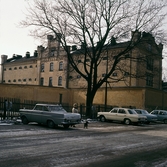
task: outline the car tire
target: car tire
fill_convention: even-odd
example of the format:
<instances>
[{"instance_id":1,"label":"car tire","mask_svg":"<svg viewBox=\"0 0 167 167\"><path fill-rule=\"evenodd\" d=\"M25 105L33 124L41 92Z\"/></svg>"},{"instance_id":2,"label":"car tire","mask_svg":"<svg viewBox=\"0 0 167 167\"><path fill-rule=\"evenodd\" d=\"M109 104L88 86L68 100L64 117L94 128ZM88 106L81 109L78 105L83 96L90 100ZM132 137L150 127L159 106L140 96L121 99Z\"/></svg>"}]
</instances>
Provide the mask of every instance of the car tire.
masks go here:
<instances>
[{"instance_id":1,"label":"car tire","mask_svg":"<svg viewBox=\"0 0 167 167\"><path fill-rule=\"evenodd\" d=\"M164 123L167 124L167 119L166 120L165 118Z\"/></svg>"},{"instance_id":2,"label":"car tire","mask_svg":"<svg viewBox=\"0 0 167 167\"><path fill-rule=\"evenodd\" d=\"M124 119L124 124L129 125L131 124L131 120L129 119Z\"/></svg>"},{"instance_id":3,"label":"car tire","mask_svg":"<svg viewBox=\"0 0 167 167\"><path fill-rule=\"evenodd\" d=\"M22 119L22 123L26 125L27 124L29 123L28 119L24 116L20 119Z\"/></svg>"},{"instance_id":4,"label":"car tire","mask_svg":"<svg viewBox=\"0 0 167 167\"><path fill-rule=\"evenodd\" d=\"M106 118L104 116L100 116L100 120L101 122L105 122L106 120Z\"/></svg>"},{"instance_id":5,"label":"car tire","mask_svg":"<svg viewBox=\"0 0 167 167\"><path fill-rule=\"evenodd\" d=\"M54 128L55 126L54 122L50 120L48 121L47 122L47 126L50 128Z\"/></svg>"}]
</instances>

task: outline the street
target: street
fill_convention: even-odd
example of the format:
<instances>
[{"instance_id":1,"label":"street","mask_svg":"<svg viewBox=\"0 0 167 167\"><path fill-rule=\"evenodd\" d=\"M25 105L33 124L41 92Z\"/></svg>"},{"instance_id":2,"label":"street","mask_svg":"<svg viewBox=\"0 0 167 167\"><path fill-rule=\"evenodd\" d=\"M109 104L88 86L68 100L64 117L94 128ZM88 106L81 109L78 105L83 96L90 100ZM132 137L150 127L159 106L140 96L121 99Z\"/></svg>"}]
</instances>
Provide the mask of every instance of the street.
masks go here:
<instances>
[{"instance_id":1,"label":"street","mask_svg":"<svg viewBox=\"0 0 167 167\"><path fill-rule=\"evenodd\" d=\"M167 155L167 125L159 123L158 124L142 125L135 126L131 125L127 126L123 124L107 122L103 123L99 122L90 122L88 129L84 129L82 124L77 125L68 129L59 128L51 129L45 126L39 125L34 123L26 125L20 124L17 125L13 124L0 124L0 166L5 167L81 167L128 167L167 167L167 161L166 159Z\"/></svg>"}]
</instances>

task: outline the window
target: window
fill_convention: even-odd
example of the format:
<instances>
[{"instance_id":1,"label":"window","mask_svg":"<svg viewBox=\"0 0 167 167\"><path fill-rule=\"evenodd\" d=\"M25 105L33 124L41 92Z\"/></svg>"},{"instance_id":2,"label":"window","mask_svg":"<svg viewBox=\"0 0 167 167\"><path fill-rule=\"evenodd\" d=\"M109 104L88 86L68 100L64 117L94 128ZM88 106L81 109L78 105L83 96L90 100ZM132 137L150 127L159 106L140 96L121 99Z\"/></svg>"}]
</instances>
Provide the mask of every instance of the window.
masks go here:
<instances>
[{"instance_id":1,"label":"window","mask_svg":"<svg viewBox=\"0 0 167 167\"><path fill-rule=\"evenodd\" d=\"M111 109L111 113L117 113L117 109L113 109L112 111Z\"/></svg>"},{"instance_id":2,"label":"window","mask_svg":"<svg viewBox=\"0 0 167 167\"><path fill-rule=\"evenodd\" d=\"M53 65L54 65L52 61L50 64L50 71L53 71Z\"/></svg>"},{"instance_id":3,"label":"window","mask_svg":"<svg viewBox=\"0 0 167 167\"><path fill-rule=\"evenodd\" d=\"M31 66L30 64L29 68L33 68L32 64Z\"/></svg>"},{"instance_id":4,"label":"window","mask_svg":"<svg viewBox=\"0 0 167 167\"><path fill-rule=\"evenodd\" d=\"M26 82L26 79L23 79L23 82Z\"/></svg>"},{"instance_id":5,"label":"window","mask_svg":"<svg viewBox=\"0 0 167 167\"><path fill-rule=\"evenodd\" d=\"M59 62L59 70L62 71L63 69L63 61Z\"/></svg>"},{"instance_id":6,"label":"window","mask_svg":"<svg viewBox=\"0 0 167 167\"><path fill-rule=\"evenodd\" d=\"M17 67L14 67L14 70L17 70Z\"/></svg>"},{"instance_id":7,"label":"window","mask_svg":"<svg viewBox=\"0 0 167 167\"><path fill-rule=\"evenodd\" d=\"M115 72L111 75L115 77L117 76L117 73Z\"/></svg>"},{"instance_id":8,"label":"window","mask_svg":"<svg viewBox=\"0 0 167 167\"><path fill-rule=\"evenodd\" d=\"M11 82L11 80L8 80L8 82Z\"/></svg>"},{"instance_id":9,"label":"window","mask_svg":"<svg viewBox=\"0 0 167 167\"><path fill-rule=\"evenodd\" d=\"M24 69L27 69L27 66L24 66Z\"/></svg>"},{"instance_id":10,"label":"window","mask_svg":"<svg viewBox=\"0 0 167 167\"><path fill-rule=\"evenodd\" d=\"M44 78L41 78L40 81L40 85L43 86L44 84Z\"/></svg>"},{"instance_id":11,"label":"window","mask_svg":"<svg viewBox=\"0 0 167 167\"><path fill-rule=\"evenodd\" d=\"M9 68L9 70L12 70L12 68Z\"/></svg>"},{"instance_id":12,"label":"window","mask_svg":"<svg viewBox=\"0 0 167 167\"><path fill-rule=\"evenodd\" d=\"M122 114L126 114L125 110L121 109L119 109L118 113Z\"/></svg>"},{"instance_id":13,"label":"window","mask_svg":"<svg viewBox=\"0 0 167 167\"><path fill-rule=\"evenodd\" d=\"M151 70L152 72L153 68L153 59L149 58L147 60L147 70Z\"/></svg>"},{"instance_id":14,"label":"window","mask_svg":"<svg viewBox=\"0 0 167 167\"><path fill-rule=\"evenodd\" d=\"M148 74L146 77L146 85L149 86L153 86L153 76Z\"/></svg>"},{"instance_id":15,"label":"window","mask_svg":"<svg viewBox=\"0 0 167 167\"><path fill-rule=\"evenodd\" d=\"M70 76L69 75L69 79L72 79L74 77Z\"/></svg>"},{"instance_id":16,"label":"window","mask_svg":"<svg viewBox=\"0 0 167 167\"><path fill-rule=\"evenodd\" d=\"M29 81L32 81L31 77L30 79L29 77Z\"/></svg>"},{"instance_id":17,"label":"window","mask_svg":"<svg viewBox=\"0 0 167 167\"><path fill-rule=\"evenodd\" d=\"M148 44L148 50L151 51L152 49L152 48L151 44Z\"/></svg>"},{"instance_id":18,"label":"window","mask_svg":"<svg viewBox=\"0 0 167 167\"><path fill-rule=\"evenodd\" d=\"M104 73L103 72L102 77L105 77L107 75Z\"/></svg>"},{"instance_id":19,"label":"window","mask_svg":"<svg viewBox=\"0 0 167 167\"><path fill-rule=\"evenodd\" d=\"M55 51L51 51L50 54L51 57L55 55Z\"/></svg>"},{"instance_id":20,"label":"window","mask_svg":"<svg viewBox=\"0 0 167 167\"><path fill-rule=\"evenodd\" d=\"M107 56L106 56L102 58L104 59L102 60L107 60Z\"/></svg>"},{"instance_id":21,"label":"window","mask_svg":"<svg viewBox=\"0 0 167 167\"><path fill-rule=\"evenodd\" d=\"M21 79L18 79L18 82L21 82Z\"/></svg>"},{"instance_id":22,"label":"window","mask_svg":"<svg viewBox=\"0 0 167 167\"><path fill-rule=\"evenodd\" d=\"M49 86L52 86L52 77L49 77Z\"/></svg>"},{"instance_id":23,"label":"window","mask_svg":"<svg viewBox=\"0 0 167 167\"><path fill-rule=\"evenodd\" d=\"M126 77L130 76L129 75L129 72L125 72L124 75Z\"/></svg>"},{"instance_id":24,"label":"window","mask_svg":"<svg viewBox=\"0 0 167 167\"><path fill-rule=\"evenodd\" d=\"M22 69L21 65L19 68L20 69Z\"/></svg>"},{"instance_id":25,"label":"window","mask_svg":"<svg viewBox=\"0 0 167 167\"><path fill-rule=\"evenodd\" d=\"M58 81L58 86L62 86L62 76L59 76Z\"/></svg>"},{"instance_id":26,"label":"window","mask_svg":"<svg viewBox=\"0 0 167 167\"><path fill-rule=\"evenodd\" d=\"M44 64L45 63L41 64L41 72L44 72Z\"/></svg>"},{"instance_id":27,"label":"window","mask_svg":"<svg viewBox=\"0 0 167 167\"><path fill-rule=\"evenodd\" d=\"M14 79L13 82L16 82L16 79Z\"/></svg>"}]
</instances>

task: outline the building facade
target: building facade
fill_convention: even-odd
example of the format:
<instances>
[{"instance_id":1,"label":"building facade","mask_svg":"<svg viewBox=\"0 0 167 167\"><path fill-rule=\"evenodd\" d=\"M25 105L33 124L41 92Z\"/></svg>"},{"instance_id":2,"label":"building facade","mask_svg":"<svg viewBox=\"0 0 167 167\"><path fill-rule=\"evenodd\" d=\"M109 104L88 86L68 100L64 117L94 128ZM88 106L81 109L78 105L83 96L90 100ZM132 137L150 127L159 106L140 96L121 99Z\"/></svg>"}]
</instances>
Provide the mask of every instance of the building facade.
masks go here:
<instances>
[{"instance_id":1,"label":"building facade","mask_svg":"<svg viewBox=\"0 0 167 167\"><path fill-rule=\"evenodd\" d=\"M87 82L79 74L72 70L68 61L67 55L60 43L58 38L55 38L51 35L47 35L47 47L38 46L32 57L28 51L25 56L15 55L10 59L5 55L1 55L1 84L19 85L51 87L54 88L54 87L58 88L74 90L73 97L75 99L80 99L79 103L83 103L86 98L85 91L87 87ZM104 83L101 88L97 93L95 99L95 103L101 103L105 100L104 95L106 87L107 85L108 93L108 104L116 106L121 106L119 99L120 99L122 89L125 95L125 89L134 88L150 88L157 91L162 91L162 53L163 47L161 44L157 45L154 38L151 34L147 33L134 32L132 33L136 33L133 40L142 39L139 45L135 46L133 50L130 51L123 56L127 58L123 60L118 64L117 68L108 79L109 84ZM113 57L121 51L125 49L130 42L116 43L116 41L111 41L111 45L108 45L107 52L105 48L101 58L101 63L99 67L98 76L99 79L104 77L106 73L106 70L112 67L112 61ZM80 62L82 62L84 58L80 51L83 48L77 49L74 46L71 51L73 55L78 60L78 66L81 71L84 71L83 66ZM111 96L113 98L112 92L112 88L116 88L120 95L117 95L117 102L110 99ZM145 101L141 95L141 105L144 109L144 105ZM126 104L129 105L129 103L124 102L128 99L123 99L125 100L122 104L122 106ZM88 64L89 64L89 60L86 60ZM112 82L116 80L118 82ZM76 101L70 100L72 102Z\"/></svg>"}]
</instances>

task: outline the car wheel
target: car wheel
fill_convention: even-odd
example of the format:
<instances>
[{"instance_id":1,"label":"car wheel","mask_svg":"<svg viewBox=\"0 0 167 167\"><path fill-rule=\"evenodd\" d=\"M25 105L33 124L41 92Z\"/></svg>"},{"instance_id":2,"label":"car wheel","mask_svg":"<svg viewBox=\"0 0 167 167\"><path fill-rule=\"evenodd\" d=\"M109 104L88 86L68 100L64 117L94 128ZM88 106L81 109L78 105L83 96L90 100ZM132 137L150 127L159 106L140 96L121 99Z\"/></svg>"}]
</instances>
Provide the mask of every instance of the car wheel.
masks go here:
<instances>
[{"instance_id":1,"label":"car wheel","mask_svg":"<svg viewBox=\"0 0 167 167\"><path fill-rule=\"evenodd\" d=\"M23 125L24 124L28 124L29 123L27 118L25 116L21 118L22 120Z\"/></svg>"},{"instance_id":2,"label":"car wheel","mask_svg":"<svg viewBox=\"0 0 167 167\"><path fill-rule=\"evenodd\" d=\"M129 119L125 119L124 122L126 125L130 125L131 124L131 120Z\"/></svg>"},{"instance_id":3,"label":"car wheel","mask_svg":"<svg viewBox=\"0 0 167 167\"><path fill-rule=\"evenodd\" d=\"M55 126L54 122L50 120L47 122L48 127L50 128L54 128Z\"/></svg>"},{"instance_id":4,"label":"car wheel","mask_svg":"<svg viewBox=\"0 0 167 167\"><path fill-rule=\"evenodd\" d=\"M101 122L105 122L106 120L106 118L104 116L100 116L100 120Z\"/></svg>"},{"instance_id":5,"label":"car wheel","mask_svg":"<svg viewBox=\"0 0 167 167\"><path fill-rule=\"evenodd\" d=\"M64 128L67 129L69 128L69 125L63 125Z\"/></svg>"},{"instance_id":6,"label":"car wheel","mask_svg":"<svg viewBox=\"0 0 167 167\"><path fill-rule=\"evenodd\" d=\"M165 118L164 123L167 124L167 119L166 120Z\"/></svg>"}]
</instances>

